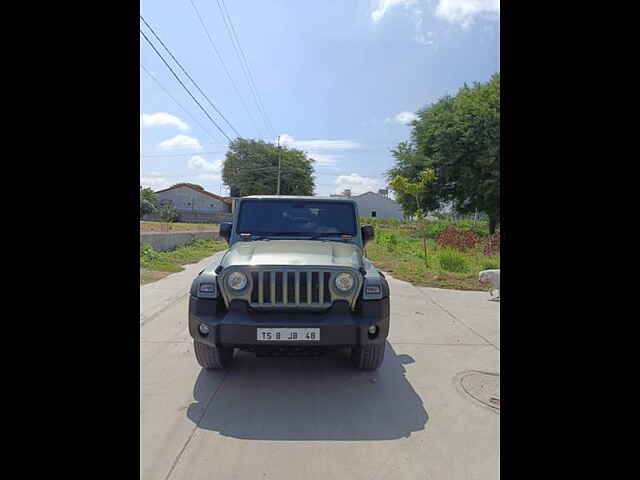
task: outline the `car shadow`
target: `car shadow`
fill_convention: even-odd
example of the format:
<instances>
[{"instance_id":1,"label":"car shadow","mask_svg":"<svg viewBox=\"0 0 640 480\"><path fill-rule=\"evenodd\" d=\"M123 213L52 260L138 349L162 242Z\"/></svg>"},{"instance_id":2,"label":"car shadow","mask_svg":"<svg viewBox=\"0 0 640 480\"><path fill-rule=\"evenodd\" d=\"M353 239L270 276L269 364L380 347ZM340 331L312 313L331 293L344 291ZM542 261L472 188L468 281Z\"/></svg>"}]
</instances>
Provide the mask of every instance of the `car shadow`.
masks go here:
<instances>
[{"instance_id":1,"label":"car shadow","mask_svg":"<svg viewBox=\"0 0 640 480\"><path fill-rule=\"evenodd\" d=\"M375 372L363 372L353 369L347 351L331 352L319 357L278 358L266 357L257 358L252 354L237 351L230 372L222 372L201 370L194 387L194 401L187 410L187 417L201 429L215 431L223 435L240 439L275 440L385 440L409 437L411 433L425 428L428 418L421 399L406 379L404 364L414 363L414 359L407 355L397 355L387 341L384 364Z\"/></svg>"}]
</instances>

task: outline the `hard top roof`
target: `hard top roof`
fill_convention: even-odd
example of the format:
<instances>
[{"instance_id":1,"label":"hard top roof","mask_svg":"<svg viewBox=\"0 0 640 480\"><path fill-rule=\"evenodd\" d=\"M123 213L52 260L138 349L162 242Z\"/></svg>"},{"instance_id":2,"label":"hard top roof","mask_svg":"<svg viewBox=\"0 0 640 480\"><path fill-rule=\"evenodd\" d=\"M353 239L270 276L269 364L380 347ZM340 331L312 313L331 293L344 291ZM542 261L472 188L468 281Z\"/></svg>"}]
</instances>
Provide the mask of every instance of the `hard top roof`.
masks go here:
<instances>
[{"instance_id":1,"label":"hard top roof","mask_svg":"<svg viewBox=\"0 0 640 480\"><path fill-rule=\"evenodd\" d=\"M277 195L255 195L251 196L242 197L241 200L247 199L268 200L296 200L319 201L344 202L351 202L355 203L355 201L347 197L334 197L312 196L299 196Z\"/></svg>"}]
</instances>

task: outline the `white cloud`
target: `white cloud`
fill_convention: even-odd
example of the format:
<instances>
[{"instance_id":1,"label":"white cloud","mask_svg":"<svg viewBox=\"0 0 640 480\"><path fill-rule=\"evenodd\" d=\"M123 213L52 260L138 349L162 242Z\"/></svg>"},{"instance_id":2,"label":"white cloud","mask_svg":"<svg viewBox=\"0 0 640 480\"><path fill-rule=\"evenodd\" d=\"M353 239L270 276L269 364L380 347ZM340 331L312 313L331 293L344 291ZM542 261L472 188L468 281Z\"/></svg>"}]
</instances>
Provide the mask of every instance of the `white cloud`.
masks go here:
<instances>
[{"instance_id":1,"label":"white cloud","mask_svg":"<svg viewBox=\"0 0 640 480\"><path fill-rule=\"evenodd\" d=\"M500 12L500 0L439 0L438 4L435 11L436 15L450 22L459 24L465 28L471 25L476 17L483 14L495 14Z\"/></svg>"},{"instance_id":2,"label":"white cloud","mask_svg":"<svg viewBox=\"0 0 640 480\"><path fill-rule=\"evenodd\" d=\"M350 140L325 140L321 139L309 140L297 140L293 137L287 134L282 134L280 137L280 144L292 148L298 149L306 152L309 157L317 161L318 165L334 165L342 155L334 153L348 150L361 149L361 145Z\"/></svg>"},{"instance_id":3,"label":"white cloud","mask_svg":"<svg viewBox=\"0 0 640 480\"><path fill-rule=\"evenodd\" d=\"M332 155L322 154L315 152L308 152L309 157L316 161L318 165L327 166L331 166L336 164L338 160L343 155Z\"/></svg>"},{"instance_id":4,"label":"white cloud","mask_svg":"<svg viewBox=\"0 0 640 480\"><path fill-rule=\"evenodd\" d=\"M159 190L167 188L171 185L169 181L166 177L160 175L152 174L140 177L140 183L143 188L151 188L154 190Z\"/></svg>"},{"instance_id":5,"label":"white cloud","mask_svg":"<svg viewBox=\"0 0 640 480\"><path fill-rule=\"evenodd\" d=\"M311 150L347 150L360 148L360 144L349 140L324 140L320 139L314 140L298 140L287 134L282 134L280 137L280 141L281 145L285 145L294 148L304 150L308 149Z\"/></svg>"},{"instance_id":6,"label":"white cloud","mask_svg":"<svg viewBox=\"0 0 640 480\"><path fill-rule=\"evenodd\" d=\"M217 160L210 162L201 156L197 155L192 157L188 161L188 166L190 169L199 170L207 172L221 173L223 165L223 160Z\"/></svg>"},{"instance_id":7,"label":"white cloud","mask_svg":"<svg viewBox=\"0 0 640 480\"><path fill-rule=\"evenodd\" d=\"M189 130L189 126L183 121L179 118L173 115L167 113L161 112L150 114L142 113L142 123L143 127L170 126L174 126L183 131Z\"/></svg>"},{"instance_id":8,"label":"white cloud","mask_svg":"<svg viewBox=\"0 0 640 480\"><path fill-rule=\"evenodd\" d=\"M388 118L384 121L387 123L394 121L401 124L408 125L413 121L419 119L415 113L408 111L404 111L397 114L393 118Z\"/></svg>"},{"instance_id":9,"label":"white cloud","mask_svg":"<svg viewBox=\"0 0 640 480\"><path fill-rule=\"evenodd\" d=\"M371 16L372 22L376 23L380 21L388 10L394 7L398 6L403 5L407 7L416 3L417 0L378 0L377 5L374 11L372 11Z\"/></svg>"},{"instance_id":10,"label":"white cloud","mask_svg":"<svg viewBox=\"0 0 640 480\"><path fill-rule=\"evenodd\" d=\"M208 161L201 156L197 155L190 158L187 163L189 168L201 172L196 175L196 180L206 182L219 182L222 177L223 160Z\"/></svg>"},{"instance_id":11,"label":"white cloud","mask_svg":"<svg viewBox=\"0 0 640 480\"><path fill-rule=\"evenodd\" d=\"M202 150L203 148L198 139L183 134L179 134L174 137L166 140L160 143L159 147L164 150L168 150L178 148L190 148L196 150Z\"/></svg>"},{"instance_id":12,"label":"white cloud","mask_svg":"<svg viewBox=\"0 0 640 480\"><path fill-rule=\"evenodd\" d=\"M356 195L368 192L368 191L377 192L381 187L381 181L374 178L362 176L356 173L353 173L349 175L339 175L335 181L336 186L335 193L341 193L346 189L350 189L352 195Z\"/></svg>"}]
</instances>

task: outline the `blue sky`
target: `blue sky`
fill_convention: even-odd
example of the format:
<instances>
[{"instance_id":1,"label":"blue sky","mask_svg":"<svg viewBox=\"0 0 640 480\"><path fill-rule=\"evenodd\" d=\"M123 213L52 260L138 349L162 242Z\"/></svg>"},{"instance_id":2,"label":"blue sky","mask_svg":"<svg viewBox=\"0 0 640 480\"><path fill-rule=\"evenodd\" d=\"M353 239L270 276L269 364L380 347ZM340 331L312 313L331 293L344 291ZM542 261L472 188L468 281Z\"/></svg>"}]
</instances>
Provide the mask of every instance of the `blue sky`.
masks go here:
<instances>
[{"instance_id":1,"label":"blue sky","mask_svg":"<svg viewBox=\"0 0 640 480\"><path fill-rule=\"evenodd\" d=\"M350 187L355 194L385 187L384 172L394 165L390 151L398 142L409 139L410 127L406 125L416 111L446 94L455 94L464 82L487 81L499 68L499 0L224 0L252 74L268 121L262 120L227 31L217 0L141 0L141 14L232 125L244 138L261 138L271 142L279 134L282 143L307 151L316 161L316 194L327 195ZM210 192L227 195L221 179L221 168L228 141L204 115L141 36L141 63L180 106L141 68L140 72L141 154L141 185L158 189L180 182L200 183ZM236 136L172 62L172 67L230 138ZM212 47L194 9L192 1L201 16L237 88L237 93ZM154 41L147 28L142 29Z\"/></svg>"}]
</instances>

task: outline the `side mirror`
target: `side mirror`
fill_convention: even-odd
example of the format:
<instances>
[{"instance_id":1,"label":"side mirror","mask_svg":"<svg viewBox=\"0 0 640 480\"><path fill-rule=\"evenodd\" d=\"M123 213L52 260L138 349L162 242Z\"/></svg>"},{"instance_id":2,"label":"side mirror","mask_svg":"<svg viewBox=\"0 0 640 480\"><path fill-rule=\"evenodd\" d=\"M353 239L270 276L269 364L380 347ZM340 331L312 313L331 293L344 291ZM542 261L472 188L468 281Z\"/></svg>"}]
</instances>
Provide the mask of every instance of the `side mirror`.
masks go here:
<instances>
[{"instance_id":1,"label":"side mirror","mask_svg":"<svg viewBox=\"0 0 640 480\"><path fill-rule=\"evenodd\" d=\"M226 240L228 244L229 242L230 236L232 229L232 223L225 222L220 225L219 232L220 236Z\"/></svg>"},{"instance_id":2,"label":"side mirror","mask_svg":"<svg viewBox=\"0 0 640 480\"><path fill-rule=\"evenodd\" d=\"M365 225L361 227L361 231L363 242L363 247L367 245L367 243L375 238L374 227L370 225Z\"/></svg>"}]
</instances>

